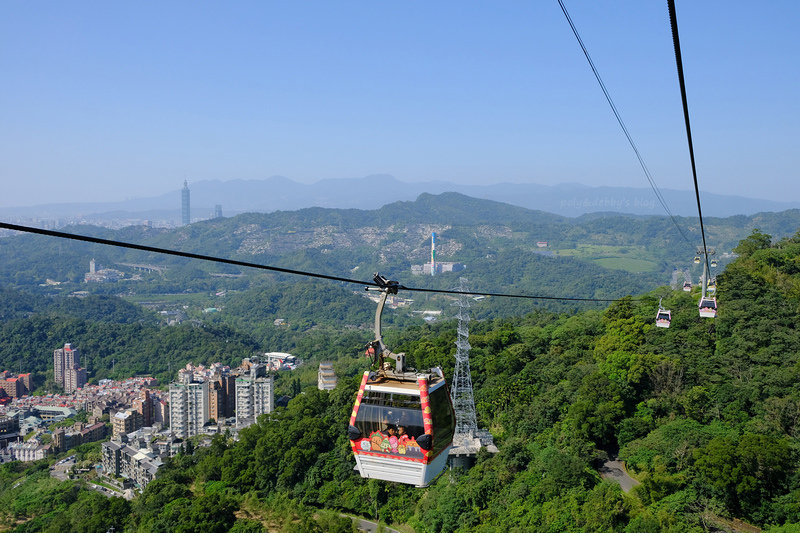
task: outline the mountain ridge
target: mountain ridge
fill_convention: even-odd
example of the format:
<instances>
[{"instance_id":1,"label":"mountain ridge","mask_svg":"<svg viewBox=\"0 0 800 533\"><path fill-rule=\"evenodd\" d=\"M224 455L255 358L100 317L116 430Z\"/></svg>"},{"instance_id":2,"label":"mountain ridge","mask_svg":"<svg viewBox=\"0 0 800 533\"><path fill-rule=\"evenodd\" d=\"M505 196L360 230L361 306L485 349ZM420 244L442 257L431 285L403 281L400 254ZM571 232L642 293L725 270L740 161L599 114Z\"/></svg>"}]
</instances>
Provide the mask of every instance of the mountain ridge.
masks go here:
<instances>
[{"instance_id":1,"label":"mountain ridge","mask_svg":"<svg viewBox=\"0 0 800 533\"><path fill-rule=\"evenodd\" d=\"M595 187L574 183L546 185L503 182L490 185L460 185L446 181L403 182L388 174L375 174L359 178L323 179L311 184L303 184L282 176L273 176L265 179L203 180L190 184L192 211L196 219L211 218L215 205L222 205L224 215L258 212L290 211L311 207L374 209L399 201L414 201L422 194L436 194L456 192L475 198L495 201L573 218L588 214L605 213L647 215L667 215L651 189L627 187ZM80 215L88 219L111 218L180 219L181 189L177 189L158 196L114 202L76 202L0 209L1 216L34 216L63 217ZM701 197L704 215L722 217L781 211L800 207L800 202L782 202L702 192ZM696 199L693 191L661 189L661 194L674 216L696 216Z\"/></svg>"}]
</instances>

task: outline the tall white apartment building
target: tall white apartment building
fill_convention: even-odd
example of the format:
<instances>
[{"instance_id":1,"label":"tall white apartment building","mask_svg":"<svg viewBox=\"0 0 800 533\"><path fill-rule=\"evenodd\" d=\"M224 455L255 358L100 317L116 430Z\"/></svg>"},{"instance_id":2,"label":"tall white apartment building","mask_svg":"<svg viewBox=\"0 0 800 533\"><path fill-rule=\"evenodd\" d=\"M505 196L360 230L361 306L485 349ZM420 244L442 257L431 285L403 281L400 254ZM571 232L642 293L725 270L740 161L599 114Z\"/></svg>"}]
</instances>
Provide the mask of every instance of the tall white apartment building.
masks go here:
<instances>
[{"instance_id":1,"label":"tall white apartment building","mask_svg":"<svg viewBox=\"0 0 800 533\"><path fill-rule=\"evenodd\" d=\"M171 383L169 389L169 397L170 427L173 434L181 438L187 438L202 433L202 428L209 419L209 393L208 382L193 382L188 384L180 383Z\"/></svg>"},{"instance_id":2,"label":"tall white apartment building","mask_svg":"<svg viewBox=\"0 0 800 533\"><path fill-rule=\"evenodd\" d=\"M236 378L235 382L236 396L236 424L237 428L245 427L255 422L259 415L271 413L274 408L274 379L272 375L267 376L265 366L256 364L251 366L249 375Z\"/></svg>"}]
</instances>

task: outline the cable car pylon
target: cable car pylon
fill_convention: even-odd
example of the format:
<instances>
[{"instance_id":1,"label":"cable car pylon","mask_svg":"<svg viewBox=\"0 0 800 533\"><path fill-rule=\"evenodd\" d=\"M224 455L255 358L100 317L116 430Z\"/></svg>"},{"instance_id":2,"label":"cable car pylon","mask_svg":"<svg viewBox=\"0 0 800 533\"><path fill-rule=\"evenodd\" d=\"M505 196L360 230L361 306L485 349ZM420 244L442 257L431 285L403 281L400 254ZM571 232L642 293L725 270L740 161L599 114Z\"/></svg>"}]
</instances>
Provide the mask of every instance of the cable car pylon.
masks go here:
<instances>
[{"instance_id":1,"label":"cable car pylon","mask_svg":"<svg viewBox=\"0 0 800 533\"><path fill-rule=\"evenodd\" d=\"M469 335L468 327L469 321L470 296L467 286L467 279L460 277L458 290L461 294L453 305L458 306L458 335L456 343L457 350L455 356L456 361L452 383L451 396L456 418L456 425L453 441L453 447L449 450L451 468L461 468L468 469L473 463L480 449L484 447L491 453L499 452L494 444L492 435L487 431L478 429L469 361L470 345L468 341Z\"/></svg>"}]
</instances>

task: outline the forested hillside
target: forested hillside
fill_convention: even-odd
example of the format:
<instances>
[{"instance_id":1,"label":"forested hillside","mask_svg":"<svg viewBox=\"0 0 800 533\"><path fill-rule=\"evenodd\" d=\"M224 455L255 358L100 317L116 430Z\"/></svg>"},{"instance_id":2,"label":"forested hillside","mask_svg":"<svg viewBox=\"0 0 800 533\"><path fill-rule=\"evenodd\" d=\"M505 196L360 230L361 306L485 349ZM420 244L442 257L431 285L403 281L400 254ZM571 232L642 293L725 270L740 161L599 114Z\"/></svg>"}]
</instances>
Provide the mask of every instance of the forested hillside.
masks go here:
<instances>
[{"instance_id":1,"label":"forested hillside","mask_svg":"<svg viewBox=\"0 0 800 533\"><path fill-rule=\"evenodd\" d=\"M281 531L349 531L349 521L337 518L340 512L411 525L417 532L478 531L686 532L725 531L735 518L775 532L800 530L800 478L797 471L800 399L796 384L800 375L800 337L796 330L800 312L800 233L774 241L766 234L755 231L735 248L740 255L718 278L719 317L701 320L697 311L698 294L661 288L642 296L622 298L605 309L563 315L541 310L519 317L470 322L471 365L479 423L493 432L499 454L482 454L472 470L445 473L428 490L362 479L355 474L345 431L360 371L368 364L351 356L362 348L355 336L346 341L331 334L325 342L344 350L336 363L341 378L335 392L319 392L311 384L284 409L243 431L236 443L217 436L210 448L193 448L170 461L162 477L131 503L102 500L82 489L79 482L55 483L32 467L26 472L8 465L0 466L0 507L4 522L18 531L98 531L111 525L121 531L262 531L265 526ZM412 366L444 365L446 375L452 375L456 333L453 321L388 329L387 342L395 351L405 351ZM617 451L639 483L629 494L598 475L598 464ZM674 318L669 329L653 327L660 297ZM232 329L204 333L218 337L248 338ZM5 324L35 324L43 318L14 319ZM211 339L185 338L201 347ZM89 507L97 526L86 527Z\"/></svg>"},{"instance_id":2,"label":"forested hillside","mask_svg":"<svg viewBox=\"0 0 800 533\"><path fill-rule=\"evenodd\" d=\"M68 341L80 349L92 383L105 378L121 379L135 375L152 375L164 383L174 380L176 370L187 363L204 364L219 362L236 366L246 357L265 351L287 351L305 359L319 359L350 352L368 341L375 310L372 302L345 289L327 282L320 283L301 282L272 284L246 292L234 294L226 300L227 311L222 315L203 315L204 320L189 320L178 325L166 326L157 315L117 297L99 295L82 298L48 298L9 288L0 290L4 311L0 319L0 368L34 373L35 383L52 387L52 351ZM285 325L275 326L274 319L285 318ZM387 323L392 321L393 313L387 312Z\"/></svg>"},{"instance_id":3,"label":"forested hillside","mask_svg":"<svg viewBox=\"0 0 800 533\"><path fill-rule=\"evenodd\" d=\"M66 231L90 236L365 281L377 271L410 287L452 289L462 274L469 278L474 291L604 299L645 292L670 281L673 269L689 268L693 280L701 273L690 261L700 240L698 221L690 218L642 217L596 214L573 219L451 193L437 195L423 194L415 202L397 202L372 211L316 208L266 214L250 213L227 219L213 219L170 230L137 226L114 231L90 226L73 226ZM79 290L115 295L205 294L248 289L263 283L263 272L254 269L36 235L17 235L0 239L0 278L5 283L39 294L62 295ZM706 220L705 227L709 245L716 247L719 255L729 251L756 228L779 237L791 235L800 224L800 210L782 212ZM430 261L431 232L437 232L437 260L465 264L465 271L434 276L411 276L411 265ZM82 283L92 257L103 267L123 270L126 280L114 284ZM489 301L474 312L483 319L530 312L529 308ZM572 312L583 308L547 301L549 310ZM294 277L271 273L270 281L297 281ZM130 265L158 267L159 271L141 272ZM722 268L729 260L719 257Z\"/></svg>"}]
</instances>

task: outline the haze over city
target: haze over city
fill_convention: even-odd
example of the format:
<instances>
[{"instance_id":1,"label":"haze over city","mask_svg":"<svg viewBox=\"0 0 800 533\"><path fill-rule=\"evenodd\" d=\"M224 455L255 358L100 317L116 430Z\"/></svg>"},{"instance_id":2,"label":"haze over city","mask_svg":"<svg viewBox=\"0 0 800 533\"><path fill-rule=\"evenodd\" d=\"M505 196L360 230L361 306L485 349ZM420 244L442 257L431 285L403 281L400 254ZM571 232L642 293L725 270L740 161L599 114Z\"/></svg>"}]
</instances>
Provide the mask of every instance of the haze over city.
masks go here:
<instances>
[{"instance_id":1,"label":"haze over city","mask_svg":"<svg viewBox=\"0 0 800 533\"><path fill-rule=\"evenodd\" d=\"M557 2L465 5L460 3L381 5L364 2L343 5L314 2L222 4L208 2L142 3L3 3L0 7L0 87L4 103L0 131L1 207L156 196L200 180L264 179L277 174L304 183L385 173L407 182L442 180L466 185L503 182L647 187L646 180ZM677 10L699 182L702 191L784 201L798 201L796 131L800 110L796 95L800 73L795 35L800 8L792 2L732 5L717 1L678 3ZM693 186L666 3L568 1L564 3L658 186L687 191Z\"/></svg>"}]
</instances>

